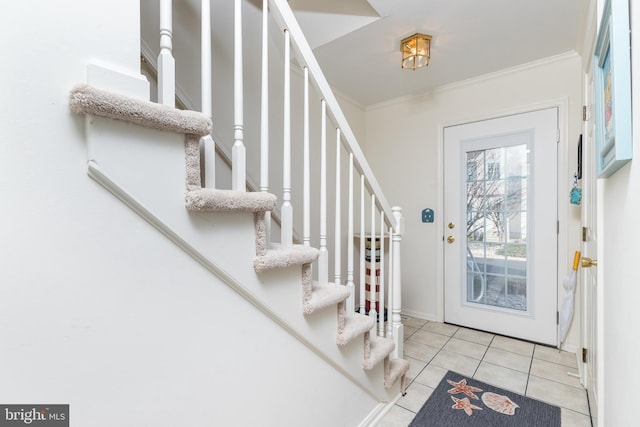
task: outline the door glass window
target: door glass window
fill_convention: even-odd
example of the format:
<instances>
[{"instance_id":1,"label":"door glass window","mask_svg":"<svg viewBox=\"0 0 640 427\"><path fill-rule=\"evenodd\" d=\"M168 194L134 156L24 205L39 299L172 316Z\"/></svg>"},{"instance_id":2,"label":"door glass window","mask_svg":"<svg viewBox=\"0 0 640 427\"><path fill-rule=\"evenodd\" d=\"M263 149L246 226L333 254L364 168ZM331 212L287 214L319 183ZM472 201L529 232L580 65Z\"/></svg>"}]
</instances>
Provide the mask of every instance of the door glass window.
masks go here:
<instances>
[{"instance_id":1,"label":"door glass window","mask_svg":"<svg viewBox=\"0 0 640 427\"><path fill-rule=\"evenodd\" d=\"M466 152L466 178L467 260L466 267L467 287L466 298L467 302L523 311L527 311L527 253L528 249L527 202L529 171L527 144L514 145Z\"/></svg>"}]
</instances>

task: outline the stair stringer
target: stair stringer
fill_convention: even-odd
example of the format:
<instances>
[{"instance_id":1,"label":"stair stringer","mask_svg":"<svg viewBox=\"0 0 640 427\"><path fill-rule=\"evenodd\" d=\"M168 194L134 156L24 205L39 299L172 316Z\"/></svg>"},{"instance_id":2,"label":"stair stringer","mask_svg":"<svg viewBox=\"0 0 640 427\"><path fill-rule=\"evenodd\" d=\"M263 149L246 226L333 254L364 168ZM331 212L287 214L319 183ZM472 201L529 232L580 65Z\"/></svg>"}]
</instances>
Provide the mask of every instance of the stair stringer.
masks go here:
<instances>
[{"instance_id":1,"label":"stair stringer","mask_svg":"<svg viewBox=\"0 0 640 427\"><path fill-rule=\"evenodd\" d=\"M392 401L400 391L400 383L386 389L383 364L369 371L363 370L363 339L356 339L342 347L336 346L337 316L335 307L327 307L305 316L302 309L302 270L299 266L257 274L252 266L256 254L254 214L250 212L188 212L185 206L185 135L161 131L98 116L87 116L87 132L90 176L103 185L208 269L219 277L332 366L372 396L382 402Z\"/></svg>"}]
</instances>

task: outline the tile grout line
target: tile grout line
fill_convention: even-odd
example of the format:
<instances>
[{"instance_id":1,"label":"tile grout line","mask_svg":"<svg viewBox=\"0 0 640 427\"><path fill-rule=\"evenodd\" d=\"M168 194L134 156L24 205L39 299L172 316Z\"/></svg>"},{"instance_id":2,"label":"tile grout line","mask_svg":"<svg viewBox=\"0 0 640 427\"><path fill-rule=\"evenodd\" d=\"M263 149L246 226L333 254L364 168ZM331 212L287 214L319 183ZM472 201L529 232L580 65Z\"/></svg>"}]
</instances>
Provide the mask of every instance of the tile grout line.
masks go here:
<instances>
[{"instance_id":1,"label":"tile grout line","mask_svg":"<svg viewBox=\"0 0 640 427\"><path fill-rule=\"evenodd\" d=\"M440 352L446 343L427 361L426 361L425 365L416 375L409 383L407 386L407 390L408 390L410 386L414 383L416 378L430 365L433 360ZM421 329L429 323L431 322L427 321L420 327L415 330L411 335L412 337L416 332L421 331L429 332L432 333L436 333L431 331ZM448 342L449 341L451 337L446 341ZM408 337L405 341L409 339ZM427 345L429 344L425 344L423 345ZM441 335L443 334L438 334ZM416 359L419 360L421 359ZM422 383L417 383L420 384Z\"/></svg>"},{"instance_id":2,"label":"tile grout line","mask_svg":"<svg viewBox=\"0 0 640 427\"><path fill-rule=\"evenodd\" d=\"M480 366L485 360L484 360L488 351L491 346L491 344L495 338L495 335L493 335L491 339L487 345L485 350L480 361L480 362L476 368L472 377L474 379ZM490 362L485 362L488 363Z\"/></svg>"},{"instance_id":3,"label":"tile grout line","mask_svg":"<svg viewBox=\"0 0 640 427\"><path fill-rule=\"evenodd\" d=\"M536 348L536 346L534 343L534 347L532 352L530 361L529 365L529 369L527 375L527 379L524 392L524 395L527 396L527 394L529 383L531 376L531 370L533 363L534 356Z\"/></svg>"}]
</instances>

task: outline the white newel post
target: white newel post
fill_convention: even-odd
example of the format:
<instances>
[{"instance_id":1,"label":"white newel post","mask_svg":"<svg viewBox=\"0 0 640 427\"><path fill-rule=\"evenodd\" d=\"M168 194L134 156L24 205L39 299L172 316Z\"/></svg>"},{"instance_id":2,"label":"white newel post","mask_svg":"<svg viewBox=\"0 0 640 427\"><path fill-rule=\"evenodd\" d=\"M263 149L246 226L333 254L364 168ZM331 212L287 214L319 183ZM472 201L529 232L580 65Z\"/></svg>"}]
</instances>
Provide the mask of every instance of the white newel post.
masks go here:
<instances>
[{"instance_id":1,"label":"white newel post","mask_svg":"<svg viewBox=\"0 0 640 427\"><path fill-rule=\"evenodd\" d=\"M172 0L160 0L160 52L158 58L158 102L161 104L175 107L175 61L172 54Z\"/></svg>"},{"instance_id":2,"label":"white newel post","mask_svg":"<svg viewBox=\"0 0 640 427\"><path fill-rule=\"evenodd\" d=\"M334 283L338 284L342 284L341 273L342 260L341 257L341 243L342 239L341 234L341 158L341 132L338 127L336 130L336 164L335 187L335 216L334 221L335 229L334 252Z\"/></svg>"},{"instance_id":3,"label":"white newel post","mask_svg":"<svg viewBox=\"0 0 640 427\"><path fill-rule=\"evenodd\" d=\"M202 113L212 119L212 73L211 28L210 0L202 0L201 5L201 106ZM204 180L203 187L210 188L215 188L215 143L211 135L206 135L200 139L201 151L203 160L202 165L204 169Z\"/></svg>"},{"instance_id":4,"label":"white newel post","mask_svg":"<svg viewBox=\"0 0 640 427\"><path fill-rule=\"evenodd\" d=\"M328 283L328 261L327 238L327 183L326 136L326 102L323 98L321 102L321 145L320 186L320 243L318 263L318 280L320 284L324 284Z\"/></svg>"},{"instance_id":5,"label":"white newel post","mask_svg":"<svg viewBox=\"0 0 640 427\"><path fill-rule=\"evenodd\" d=\"M346 286L350 293L346 305L347 312L350 316L355 311L354 278L354 181L354 170L353 153L349 153L348 196L348 197L347 252L347 279Z\"/></svg>"},{"instance_id":6,"label":"white newel post","mask_svg":"<svg viewBox=\"0 0 640 427\"><path fill-rule=\"evenodd\" d=\"M268 76L268 0L263 0L262 31L261 95L261 133L260 178L260 192L269 192L269 101ZM268 245L271 240L271 211L265 212L265 223L266 241Z\"/></svg>"},{"instance_id":7,"label":"white newel post","mask_svg":"<svg viewBox=\"0 0 640 427\"><path fill-rule=\"evenodd\" d=\"M291 139L290 135L291 131L290 114L290 35L288 30L284 30L284 37L285 42L284 51L284 98L283 102L284 108L283 114L284 118L283 139L283 202L281 208L281 243L283 247L291 247L293 244L293 216L291 200Z\"/></svg>"},{"instance_id":8,"label":"white newel post","mask_svg":"<svg viewBox=\"0 0 640 427\"><path fill-rule=\"evenodd\" d=\"M243 59L242 36L242 0L235 0L234 9L234 124L234 144L232 150L232 189L236 191L246 191L246 152L244 144L243 105Z\"/></svg>"},{"instance_id":9,"label":"white newel post","mask_svg":"<svg viewBox=\"0 0 640 427\"><path fill-rule=\"evenodd\" d=\"M401 319L401 268L400 245L405 227L401 207L392 207L395 220L395 225L392 239L393 251L393 295L392 322L393 336L396 346L392 355L396 358L403 358L403 336L404 338L403 325Z\"/></svg>"}]
</instances>

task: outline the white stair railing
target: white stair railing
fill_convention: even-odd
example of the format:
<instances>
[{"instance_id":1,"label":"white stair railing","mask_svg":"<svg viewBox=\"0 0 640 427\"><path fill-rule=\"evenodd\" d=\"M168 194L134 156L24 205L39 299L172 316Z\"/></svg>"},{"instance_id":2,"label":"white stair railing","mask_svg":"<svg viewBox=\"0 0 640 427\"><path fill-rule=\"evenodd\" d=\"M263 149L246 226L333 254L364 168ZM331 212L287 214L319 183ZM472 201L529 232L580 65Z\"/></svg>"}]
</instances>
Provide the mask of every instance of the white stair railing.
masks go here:
<instances>
[{"instance_id":1,"label":"white stair railing","mask_svg":"<svg viewBox=\"0 0 640 427\"><path fill-rule=\"evenodd\" d=\"M281 243L285 248L294 244L294 214L302 217L302 244L310 246L312 241L318 241L320 254L316 270L319 283L329 282L329 253L334 255L334 281L349 288L352 296L347 300L347 315L355 315L354 311L366 312L377 321L372 334L395 339L396 347L393 357L402 357L401 282L400 244L404 230L401 208L391 208L383 194L327 81L286 0L263 0L260 121L255 126L260 128L260 191L269 192L270 128L276 125L270 119L269 73L270 55L281 55L269 51L269 22L271 16L284 37L283 111L282 204L280 209ZM246 191L246 150L244 142L244 109L242 0L234 0L234 43L233 66L234 71L232 173L232 190ZM172 106L175 101L175 63L172 52L172 0L160 0L160 53L158 59L159 101ZM291 67L300 64L303 78L302 133L302 177L292 177L291 100L292 86ZM211 17L210 0L202 0L201 57L201 77L202 113L212 117L211 56ZM334 246L329 248L327 213L327 132L329 128L336 131L335 192ZM211 136L203 138L201 148L204 186L215 188L215 144ZM320 102L319 129L320 149L319 164L311 165L310 130L313 126L310 114L312 87ZM302 181L302 212L294 212L292 200L292 181ZM360 175L360 195L359 235L355 234L355 178ZM312 206L311 168L319 174L319 206ZM365 292L367 269L365 257L367 240L370 245L370 293ZM343 180L341 159L342 149L348 154L348 180ZM319 214L319 232L315 239L311 232L312 211ZM347 207L343 206L341 198L344 190L349 193ZM360 264L358 286L355 275L355 260ZM346 283L342 283L342 267L346 265ZM346 237L342 231L343 219L347 222ZM270 235L270 219L267 215L267 235ZM360 242L358 256L354 241ZM377 249L381 260L375 262ZM346 249L347 260L343 256L343 245ZM367 205L371 216L366 215Z\"/></svg>"},{"instance_id":2,"label":"white stair railing","mask_svg":"<svg viewBox=\"0 0 640 427\"><path fill-rule=\"evenodd\" d=\"M374 313L383 326L376 326L377 335L386 335L393 338L396 343L396 356L402 358L402 328L400 316L400 251L401 231L398 224L401 219L401 210L393 211L387 202L351 130L349 125L304 36L286 0L269 0L269 8L276 22L282 30L286 30L291 36L292 49L296 54L297 61L303 68L308 70L309 76L321 100L322 117L320 125L321 141L320 200L320 244L321 258L318 264L318 272L319 280L328 280L328 274L324 273L328 266L322 255L329 252L330 248L326 247L326 229L324 224L326 220L326 200L325 195L326 163L323 159L326 143L326 126L332 125L341 132L343 146L349 154L353 154L355 168L361 173L361 200L366 197L365 192L371 197L373 211L379 210L382 224L392 230L391 240L393 259L383 261L390 266L382 269L391 274L385 282L387 295L392 294L389 299L393 305L390 311L392 315L387 317L391 324L384 328L384 307L380 306L381 315ZM365 215L361 215L360 252L360 312L364 311L364 284L363 280L364 270L364 241L369 237L375 251L377 226L372 224L370 236L365 235ZM375 289L376 282L372 282L371 303L371 311L376 310L375 300L381 298L376 296ZM371 277L375 279L375 265L371 265ZM385 239L381 234L380 239ZM337 246L343 243L337 242Z\"/></svg>"}]
</instances>

